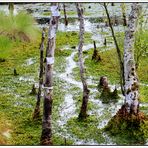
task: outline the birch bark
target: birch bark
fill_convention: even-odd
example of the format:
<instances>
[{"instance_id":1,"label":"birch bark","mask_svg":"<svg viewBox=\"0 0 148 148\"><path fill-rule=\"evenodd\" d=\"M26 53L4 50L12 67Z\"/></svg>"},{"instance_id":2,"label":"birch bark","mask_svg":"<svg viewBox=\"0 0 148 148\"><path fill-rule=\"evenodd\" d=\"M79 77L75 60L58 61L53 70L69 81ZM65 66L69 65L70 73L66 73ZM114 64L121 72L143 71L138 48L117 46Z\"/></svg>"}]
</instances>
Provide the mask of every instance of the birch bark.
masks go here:
<instances>
[{"instance_id":1,"label":"birch bark","mask_svg":"<svg viewBox=\"0 0 148 148\"><path fill-rule=\"evenodd\" d=\"M84 40L84 24L83 9L78 2L77 4L76 2L76 5L78 16L80 23L79 29L80 27L79 40L78 53L79 61L80 73L81 79L83 86L83 97L82 104L79 116L79 119L85 119L87 116L87 107L89 96L89 91L86 80L84 73L85 73L83 59L83 51L82 51Z\"/></svg>"},{"instance_id":2,"label":"birch bark","mask_svg":"<svg viewBox=\"0 0 148 148\"><path fill-rule=\"evenodd\" d=\"M44 94L43 117L42 126L41 143L43 145L52 145L52 139L51 141L52 133L51 124L52 106L52 102L53 84L53 69L54 59L55 45L56 35L56 31L58 27L58 20L60 15L57 3L52 3L51 8L51 14L49 31L47 47L46 52L46 58L45 75L45 80L44 87L45 91Z\"/></svg>"},{"instance_id":3,"label":"birch bark","mask_svg":"<svg viewBox=\"0 0 148 148\"><path fill-rule=\"evenodd\" d=\"M129 20L127 25L127 29L125 32L124 49L124 69L125 87L125 102L126 110L130 113L137 114L139 109L139 85L138 78L136 72L134 56L134 39L135 39L134 35L136 31L136 24L138 16L139 6L139 4L137 3L133 3L131 6L131 11L129 16Z\"/></svg>"}]
</instances>

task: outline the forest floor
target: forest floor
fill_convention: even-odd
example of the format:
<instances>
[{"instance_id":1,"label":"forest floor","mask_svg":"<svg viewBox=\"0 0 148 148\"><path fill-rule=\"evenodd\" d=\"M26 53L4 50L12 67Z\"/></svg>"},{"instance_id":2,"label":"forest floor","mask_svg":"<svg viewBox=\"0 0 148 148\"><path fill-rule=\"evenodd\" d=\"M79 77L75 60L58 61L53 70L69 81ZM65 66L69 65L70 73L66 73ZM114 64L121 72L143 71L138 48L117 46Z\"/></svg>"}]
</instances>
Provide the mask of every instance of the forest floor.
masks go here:
<instances>
[{"instance_id":1,"label":"forest floor","mask_svg":"<svg viewBox=\"0 0 148 148\"><path fill-rule=\"evenodd\" d=\"M82 96L82 85L80 80L77 58L78 32L58 32L57 37L57 43L55 57L56 58L54 68L54 84L53 107L52 123L53 135L53 145L76 145L83 144L90 145L123 144L127 145L131 144L130 139L124 140L119 138L117 139L108 136L103 130L103 129L108 122L116 113L123 103L123 99L122 94L117 102L113 103L105 104L99 99L100 93L97 89L98 82L100 76L107 76L110 82L110 86L113 90L116 84L119 89L119 75L118 73L119 69L116 54L116 50L112 47L102 47L98 48L102 61L97 63L91 60L93 49L88 45L92 44L91 33L86 33L85 38L84 54L86 75L90 91L90 99L88 105L88 110L89 118L84 122L78 122L77 118L81 104ZM18 43L14 44L12 49L7 54L6 61L0 63L0 103L1 101L0 112L2 115L0 119L1 120L0 129L5 129L0 134L0 144L21 145L39 145L41 132L41 119L37 121L33 121L32 116L36 101L36 95L30 95L33 83L38 88L39 55L39 51L40 37L36 41L28 43ZM140 79L141 87L140 85L141 102L140 109L146 114L148 114L148 95L147 91L148 85L148 77L147 73L148 69L148 58L144 57L140 61L140 66L138 70L138 75ZM13 74L14 67L19 75L15 76ZM41 116L42 114L43 98L41 104ZM118 89L119 94L122 93Z\"/></svg>"}]
</instances>

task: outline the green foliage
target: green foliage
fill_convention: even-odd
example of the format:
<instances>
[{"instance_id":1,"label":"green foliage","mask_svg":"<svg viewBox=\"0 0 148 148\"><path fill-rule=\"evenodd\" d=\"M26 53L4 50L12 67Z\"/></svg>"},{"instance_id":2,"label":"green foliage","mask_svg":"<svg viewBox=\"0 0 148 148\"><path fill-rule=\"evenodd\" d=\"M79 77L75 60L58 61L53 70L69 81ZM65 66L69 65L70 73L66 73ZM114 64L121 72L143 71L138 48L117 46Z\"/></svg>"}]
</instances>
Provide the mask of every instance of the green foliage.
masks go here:
<instances>
[{"instance_id":1,"label":"green foliage","mask_svg":"<svg viewBox=\"0 0 148 148\"><path fill-rule=\"evenodd\" d=\"M7 56L11 50L11 49L13 45L13 43L8 37L4 36L0 36L0 58L4 58L7 57Z\"/></svg>"},{"instance_id":2,"label":"green foliage","mask_svg":"<svg viewBox=\"0 0 148 148\"><path fill-rule=\"evenodd\" d=\"M37 34L37 30L38 30L36 26L34 24L35 21L34 21L33 17L29 15L24 12L20 12L20 13L14 16L12 15L7 15L3 12L0 12L0 17L1 21L0 26L0 30L1 34L5 35L6 36L7 36L12 39L24 41L28 41L36 39Z\"/></svg>"}]
</instances>

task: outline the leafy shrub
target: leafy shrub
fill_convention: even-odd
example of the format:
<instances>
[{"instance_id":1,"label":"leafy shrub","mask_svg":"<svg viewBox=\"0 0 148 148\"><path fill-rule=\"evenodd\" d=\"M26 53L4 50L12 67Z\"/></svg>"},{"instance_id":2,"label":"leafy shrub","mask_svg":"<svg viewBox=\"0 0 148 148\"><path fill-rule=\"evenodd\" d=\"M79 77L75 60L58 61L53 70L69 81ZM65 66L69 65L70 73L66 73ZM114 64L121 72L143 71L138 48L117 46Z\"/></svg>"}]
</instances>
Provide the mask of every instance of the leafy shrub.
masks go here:
<instances>
[{"instance_id":1,"label":"leafy shrub","mask_svg":"<svg viewBox=\"0 0 148 148\"><path fill-rule=\"evenodd\" d=\"M3 12L0 12L0 21L1 19L0 28L0 34L3 35L7 36L11 39L24 41L28 41L36 39L37 33L37 28L34 23L35 23L35 22L32 16L29 15L24 12L21 12L14 16L12 15L7 15Z\"/></svg>"}]
</instances>

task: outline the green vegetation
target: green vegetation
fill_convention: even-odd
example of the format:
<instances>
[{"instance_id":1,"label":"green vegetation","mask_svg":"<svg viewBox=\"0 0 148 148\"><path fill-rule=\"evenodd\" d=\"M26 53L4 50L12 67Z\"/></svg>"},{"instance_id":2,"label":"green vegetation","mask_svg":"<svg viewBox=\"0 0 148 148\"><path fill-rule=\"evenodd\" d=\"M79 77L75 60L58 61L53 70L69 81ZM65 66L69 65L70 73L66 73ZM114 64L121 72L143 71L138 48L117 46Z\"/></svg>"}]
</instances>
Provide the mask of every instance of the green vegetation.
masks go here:
<instances>
[{"instance_id":1,"label":"green vegetation","mask_svg":"<svg viewBox=\"0 0 148 148\"><path fill-rule=\"evenodd\" d=\"M2 36L2 34L6 36L7 36L12 39L16 40L29 41L36 38L37 34L37 29L34 24L34 20L32 16L29 15L24 12L21 12L16 15L17 16L8 15L8 17L5 13L4 15L4 12L0 12L1 23L0 24L0 31Z\"/></svg>"},{"instance_id":2,"label":"green vegetation","mask_svg":"<svg viewBox=\"0 0 148 148\"><path fill-rule=\"evenodd\" d=\"M38 29L33 25L34 21L32 17L22 12L15 16L7 16L0 12L1 23L0 26L0 32L2 32L0 36L0 59L6 59L2 62L0 62L0 74L1 78L0 85L0 115L1 113L0 122L0 144L23 145L39 145L40 141L41 127L41 118L36 121L31 120L36 101L36 97L29 94L34 83L38 83L39 53L40 38L42 37L38 33ZM110 119L113 115L111 113L112 109L107 109L113 104L107 104L103 111L103 115L96 113L101 107L98 107L95 102L89 101L88 104L88 111L93 113L84 121L78 121L76 117L69 119L66 125L65 124L63 129L58 123L60 112L61 112L65 94L69 92L71 94L76 105L76 116L78 115L82 101L82 93L81 89L76 87L75 85L69 84L59 78L54 73L54 83L53 106L52 124L53 134L53 145L71 145L75 142L67 137L66 141L62 136L68 134L70 134L79 139L87 141L91 139L99 143L104 143L106 139L103 135L103 130L97 126L104 120ZM98 62L92 61L91 59L94 49L84 52L84 57L88 56L85 61L86 75L88 79L91 75L95 85L89 85L89 88L97 88L97 84L100 76L107 76L111 84L119 84L119 68L116 50L112 47L109 51L104 47L98 48L102 61ZM55 55L56 61L55 59L54 71L59 74L65 71L66 59L72 52L72 48L77 52L78 40L79 37L78 32L62 32L58 31L56 40L57 40ZM114 123L109 134L112 139L118 144L143 144L148 137L148 123L147 120L140 124L140 129L137 134L135 130L131 131L131 127L125 128L127 123L123 121L117 128L116 123ZM148 78L147 74L148 68L148 58L144 55L140 60L138 71L138 75L141 83L148 83ZM141 102L144 103L148 103L147 86L140 86ZM73 77L80 82L79 69L77 66L73 72ZM85 43L92 43L91 37L92 33L85 33ZM89 92L97 100L100 96L100 92ZM139 108L147 114L147 105ZM9 138L2 133L10 131L11 137ZM17 70L18 76L13 76L13 71L14 67ZM27 64L28 59L32 60L34 64ZM111 127L113 122L111 120L106 129ZM43 99L41 99L41 116L42 114L42 109ZM77 55L75 57L75 61L79 61ZM138 49L144 45L137 45ZM112 41L110 36L107 41ZM142 36L139 37L142 41ZM133 139L130 137L134 135Z\"/></svg>"},{"instance_id":3,"label":"green vegetation","mask_svg":"<svg viewBox=\"0 0 148 148\"><path fill-rule=\"evenodd\" d=\"M77 16L77 12L75 11L66 11L66 13L67 17L72 16ZM49 12L43 12L43 15L46 16L50 16L52 14ZM91 15L91 13L87 12L85 12L84 15L87 16ZM60 11L61 16L64 16L64 12L62 11Z\"/></svg>"},{"instance_id":4,"label":"green vegetation","mask_svg":"<svg viewBox=\"0 0 148 148\"><path fill-rule=\"evenodd\" d=\"M79 139L87 141L88 140L93 139L93 140L98 142L99 143L103 143L105 140L103 136L102 135L102 131L97 128L98 124L98 119L94 116L90 116L84 121L81 121L81 122L77 120L79 119L75 118L71 118L68 122L68 128L72 134L76 135Z\"/></svg>"},{"instance_id":5,"label":"green vegetation","mask_svg":"<svg viewBox=\"0 0 148 148\"><path fill-rule=\"evenodd\" d=\"M0 54L1 52L0 57L1 60L7 57L7 56L11 50L13 45L13 44L12 40L5 36L0 36Z\"/></svg>"},{"instance_id":6,"label":"green vegetation","mask_svg":"<svg viewBox=\"0 0 148 148\"><path fill-rule=\"evenodd\" d=\"M66 32L62 32L58 31L57 34L57 35L56 39L58 40L57 45L56 44L57 49L62 49L60 48L66 45L70 46L71 47L76 48L78 46L78 42L79 36L78 32L72 31ZM91 35L93 34L90 33L85 33L84 38L86 43L88 43L92 41L91 39Z\"/></svg>"},{"instance_id":7,"label":"green vegetation","mask_svg":"<svg viewBox=\"0 0 148 148\"><path fill-rule=\"evenodd\" d=\"M145 144L146 141L145 141L148 136L148 126L147 117L144 117L143 113L139 113L138 116L132 115L127 116L123 110L124 110L123 106L114 117L110 120L108 124L105 128L104 130L111 136L113 137L113 141L117 143L117 144L128 145L141 145Z\"/></svg>"}]
</instances>

